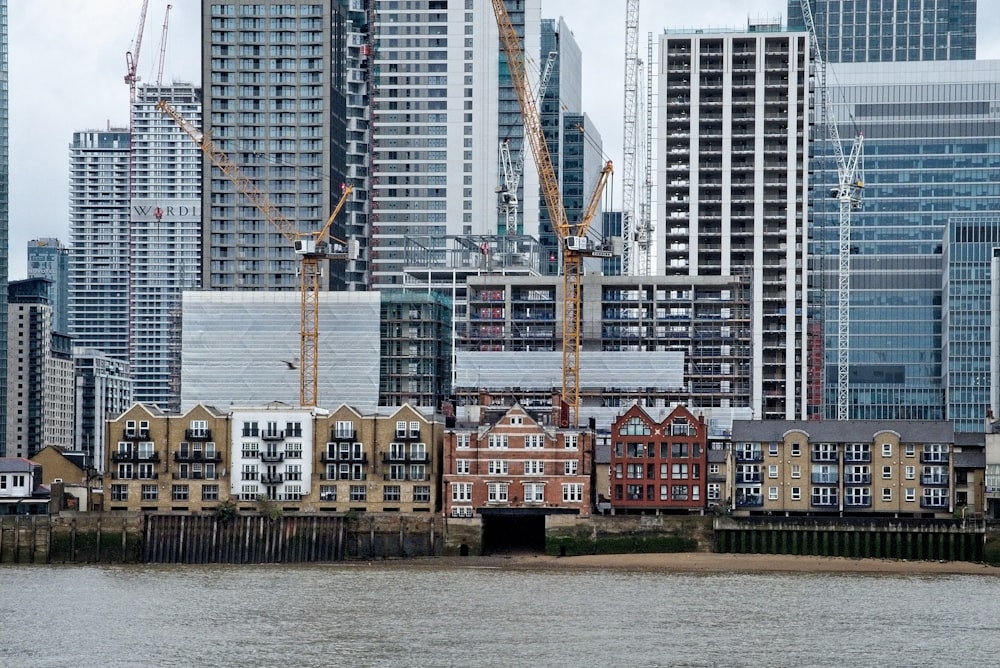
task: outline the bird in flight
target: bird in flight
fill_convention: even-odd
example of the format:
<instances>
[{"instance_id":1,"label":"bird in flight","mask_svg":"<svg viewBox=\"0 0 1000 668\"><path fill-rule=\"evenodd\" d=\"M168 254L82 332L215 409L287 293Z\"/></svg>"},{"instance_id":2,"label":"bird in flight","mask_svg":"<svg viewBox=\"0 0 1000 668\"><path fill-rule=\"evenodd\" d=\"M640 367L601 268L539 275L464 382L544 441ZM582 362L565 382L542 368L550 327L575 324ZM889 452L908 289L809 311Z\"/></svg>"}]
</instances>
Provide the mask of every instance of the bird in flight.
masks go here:
<instances>
[{"instance_id":1,"label":"bird in flight","mask_svg":"<svg viewBox=\"0 0 1000 668\"><path fill-rule=\"evenodd\" d=\"M298 368L296 362L286 360L282 360L282 362L286 364L288 369L292 369L293 370Z\"/></svg>"}]
</instances>

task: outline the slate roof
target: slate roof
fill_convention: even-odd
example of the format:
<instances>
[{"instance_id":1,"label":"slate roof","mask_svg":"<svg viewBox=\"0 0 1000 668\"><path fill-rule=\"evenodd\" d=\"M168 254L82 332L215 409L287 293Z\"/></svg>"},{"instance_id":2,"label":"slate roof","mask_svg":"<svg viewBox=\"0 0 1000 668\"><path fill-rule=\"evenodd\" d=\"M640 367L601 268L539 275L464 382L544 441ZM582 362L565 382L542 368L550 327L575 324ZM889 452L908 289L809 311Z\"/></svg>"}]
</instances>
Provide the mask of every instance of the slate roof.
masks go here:
<instances>
[{"instance_id":1,"label":"slate roof","mask_svg":"<svg viewBox=\"0 0 1000 668\"><path fill-rule=\"evenodd\" d=\"M951 421L889 420L799 421L770 420L734 420L732 430L732 442L760 442L781 440L785 433L792 430L799 430L807 434L810 442L870 442L878 432L891 431L898 433L902 442L931 442L954 443L956 437Z\"/></svg>"}]
</instances>

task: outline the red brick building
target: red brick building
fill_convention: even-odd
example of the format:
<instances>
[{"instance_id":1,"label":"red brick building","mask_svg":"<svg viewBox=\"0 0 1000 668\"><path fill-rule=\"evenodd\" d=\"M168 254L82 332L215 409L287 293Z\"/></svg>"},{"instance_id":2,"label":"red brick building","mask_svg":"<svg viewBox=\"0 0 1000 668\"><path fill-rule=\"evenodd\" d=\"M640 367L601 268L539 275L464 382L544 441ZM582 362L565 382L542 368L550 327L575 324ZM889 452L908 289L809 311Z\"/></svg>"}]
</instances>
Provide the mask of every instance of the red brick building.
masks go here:
<instances>
[{"instance_id":1,"label":"red brick building","mask_svg":"<svg viewBox=\"0 0 1000 668\"><path fill-rule=\"evenodd\" d=\"M444 438L443 511L446 517L480 517L484 515L542 515L566 513L589 517L592 506L592 471L593 431L588 429L558 428L543 423L539 416L534 417L518 403L498 414L490 412L479 424L462 425L446 430Z\"/></svg>"},{"instance_id":2,"label":"red brick building","mask_svg":"<svg viewBox=\"0 0 1000 668\"><path fill-rule=\"evenodd\" d=\"M615 512L664 511L670 512L703 511L706 507L707 429L703 419L694 416L683 406L676 407L666 418L659 422L649 416L643 408L636 405L617 418L612 426L611 471L611 505Z\"/></svg>"}]
</instances>

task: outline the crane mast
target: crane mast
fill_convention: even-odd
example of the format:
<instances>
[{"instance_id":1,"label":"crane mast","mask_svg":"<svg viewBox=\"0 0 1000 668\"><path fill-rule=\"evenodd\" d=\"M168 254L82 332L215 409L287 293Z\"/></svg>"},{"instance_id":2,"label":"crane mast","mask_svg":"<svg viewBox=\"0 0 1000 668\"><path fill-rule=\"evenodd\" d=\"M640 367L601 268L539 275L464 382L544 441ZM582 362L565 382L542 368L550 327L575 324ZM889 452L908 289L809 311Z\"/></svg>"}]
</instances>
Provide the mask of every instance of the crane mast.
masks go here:
<instances>
[{"instance_id":1,"label":"crane mast","mask_svg":"<svg viewBox=\"0 0 1000 668\"><path fill-rule=\"evenodd\" d=\"M624 95L624 118L623 161L622 236L623 240L621 270L623 275L632 275L637 269L633 258L638 231L635 222L636 129L638 100L638 24L639 0L626 0L626 13Z\"/></svg>"},{"instance_id":2,"label":"crane mast","mask_svg":"<svg viewBox=\"0 0 1000 668\"><path fill-rule=\"evenodd\" d=\"M562 401L568 413L564 426L578 427L579 393L579 356L581 340L581 280L583 256L594 254L586 234L612 170L612 164L609 160L603 168L597 185L579 222L574 225L570 224L564 207L557 177L545 138L537 103L527 82L520 40L513 26L503 0L491 0L497 23L500 40L507 59L511 79L522 115L524 131L538 170L540 187L555 231L562 245L563 297L563 326Z\"/></svg>"},{"instance_id":3,"label":"crane mast","mask_svg":"<svg viewBox=\"0 0 1000 668\"><path fill-rule=\"evenodd\" d=\"M653 114L653 34L648 32L647 51L646 109L644 176L643 183L644 193L643 200L644 204L638 237L638 244L639 256L642 262L641 268L643 276L648 276L652 274L652 250L651 246L653 229L652 216L652 157L654 150L652 138Z\"/></svg>"},{"instance_id":4,"label":"crane mast","mask_svg":"<svg viewBox=\"0 0 1000 668\"><path fill-rule=\"evenodd\" d=\"M127 68L124 80L130 87L130 102L133 106L137 100L136 90L138 79L137 70L149 0L143 0L139 21L137 27L136 34L133 41L133 48L126 53L126 62Z\"/></svg>"},{"instance_id":5,"label":"crane mast","mask_svg":"<svg viewBox=\"0 0 1000 668\"><path fill-rule=\"evenodd\" d=\"M278 209L269 199L206 134L196 128L165 100L161 100L156 107L171 118L198 146L209 160L213 163L277 230L290 243L301 260L300 277L301 305L299 376L300 374L300 405L313 407L318 404L318 295L320 291L321 261L356 259L359 249L355 240L348 243L329 236L329 230L353 190L350 184L345 185L341 196L332 213L318 232L299 232L294 224L282 215Z\"/></svg>"},{"instance_id":6,"label":"crane mast","mask_svg":"<svg viewBox=\"0 0 1000 668\"><path fill-rule=\"evenodd\" d=\"M158 63L157 76L155 83L157 87L161 86L164 66L167 41L169 14L172 8L172 4L167 4L162 28L160 48Z\"/></svg>"},{"instance_id":7,"label":"crane mast","mask_svg":"<svg viewBox=\"0 0 1000 668\"><path fill-rule=\"evenodd\" d=\"M826 85L826 63L819 43L809 0L801 0L803 17L812 47L820 104L816 106L821 112L833 147L838 173L838 185L830 194L839 201L838 226L838 305L837 368L837 420L849 420L850 283L851 223L852 211L861 208L864 183L863 174L863 134L857 132L849 156L845 154Z\"/></svg>"}]
</instances>

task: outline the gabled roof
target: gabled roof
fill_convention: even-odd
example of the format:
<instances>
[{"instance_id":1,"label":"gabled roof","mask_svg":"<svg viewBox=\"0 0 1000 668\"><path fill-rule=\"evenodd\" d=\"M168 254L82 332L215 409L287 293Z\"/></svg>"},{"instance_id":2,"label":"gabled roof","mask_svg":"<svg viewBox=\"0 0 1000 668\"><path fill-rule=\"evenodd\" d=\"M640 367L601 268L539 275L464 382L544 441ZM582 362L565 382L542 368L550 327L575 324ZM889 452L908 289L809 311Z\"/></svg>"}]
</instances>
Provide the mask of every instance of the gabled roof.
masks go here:
<instances>
[{"instance_id":1,"label":"gabled roof","mask_svg":"<svg viewBox=\"0 0 1000 668\"><path fill-rule=\"evenodd\" d=\"M0 472L9 473L31 473L33 469L41 465L24 457L4 457L0 459Z\"/></svg>"}]
</instances>

